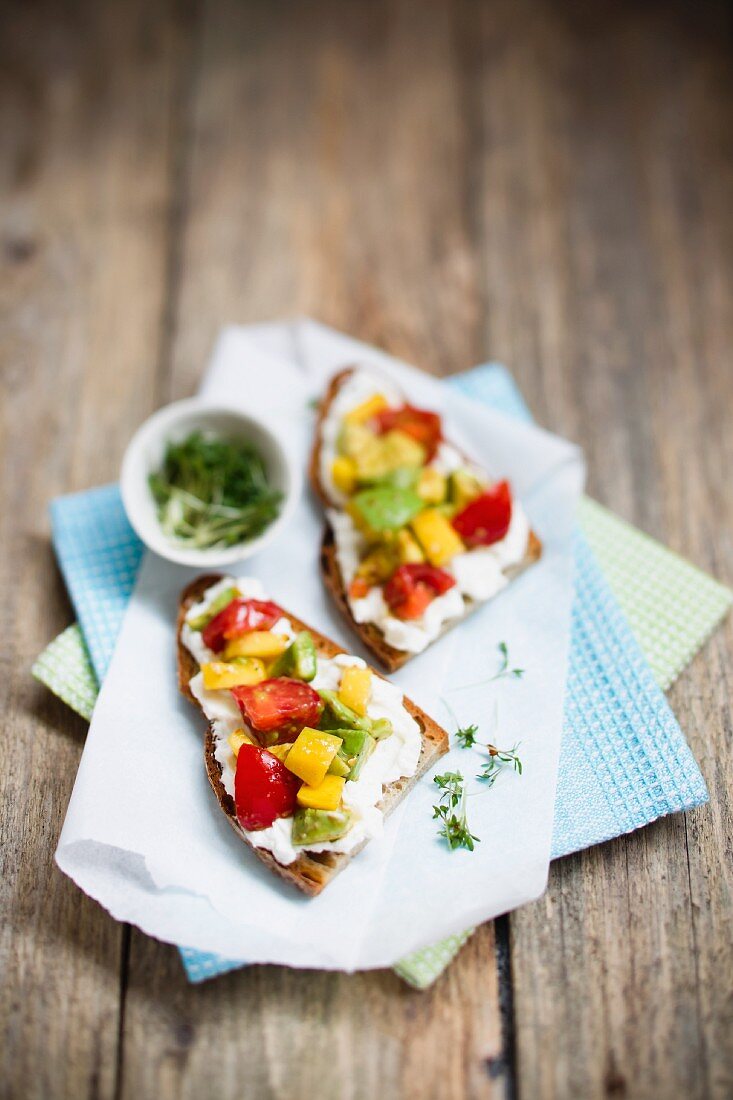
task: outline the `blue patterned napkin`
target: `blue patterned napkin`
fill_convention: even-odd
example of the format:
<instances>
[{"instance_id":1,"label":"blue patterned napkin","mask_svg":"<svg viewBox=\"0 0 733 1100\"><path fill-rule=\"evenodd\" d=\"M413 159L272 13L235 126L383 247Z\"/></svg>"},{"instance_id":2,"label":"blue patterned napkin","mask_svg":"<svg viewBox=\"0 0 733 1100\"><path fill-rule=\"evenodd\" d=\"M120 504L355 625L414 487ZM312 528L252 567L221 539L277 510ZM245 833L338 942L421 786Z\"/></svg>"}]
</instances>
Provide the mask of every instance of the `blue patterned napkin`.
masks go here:
<instances>
[{"instance_id":1,"label":"blue patterned napkin","mask_svg":"<svg viewBox=\"0 0 733 1100\"><path fill-rule=\"evenodd\" d=\"M553 859L636 829L663 815L701 805L708 797L701 773L640 648L583 535L579 532L576 545L576 586L564 729L558 783L552 851ZM100 682L104 678L144 549L128 524L116 485L55 499L51 506L54 547L87 643L93 668ZM486 365L449 380L463 392L510 415L527 419L531 417L510 375L500 366ZM189 979L196 982L246 964L183 948L181 952ZM456 947L466 937L456 937Z\"/></svg>"}]
</instances>

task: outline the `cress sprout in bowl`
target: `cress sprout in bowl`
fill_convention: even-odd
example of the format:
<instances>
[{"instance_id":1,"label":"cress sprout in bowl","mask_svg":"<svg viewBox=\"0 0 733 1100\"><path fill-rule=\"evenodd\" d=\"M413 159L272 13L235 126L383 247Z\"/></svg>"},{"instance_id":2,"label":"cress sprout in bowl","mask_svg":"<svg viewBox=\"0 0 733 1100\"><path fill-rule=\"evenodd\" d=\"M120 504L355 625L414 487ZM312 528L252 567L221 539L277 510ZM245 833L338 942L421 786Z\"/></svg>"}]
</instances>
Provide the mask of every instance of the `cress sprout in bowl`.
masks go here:
<instances>
[{"instance_id":1,"label":"cress sprout in bowl","mask_svg":"<svg viewBox=\"0 0 733 1100\"><path fill-rule=\"evenodd\" d=\"M284 495L269 484L263 456L253 444L241 438L225 438L210 431L195 430L180 441L167 443L162 465L149 475L148 483L156 504L158 518L162 532L170 540L198 550L230 547L257 537L277 518Z\"/></svg>"},{"instance_id":2,"label":"cress sprout in bowl","mask_svg":"<svg viewBox=\"0 0 733 1100\"><path fill-rule=\"evenodd\" d=\"M132 527L148 548L169 561L204 569L230 565L258 554L278 536L297 508L302 482L302 463L286 433L281 433L277 422L242 409L192 397L161 408L140 426L128 445L121 468L120 487L125 510Z\"/></svg>"}]
</instances>

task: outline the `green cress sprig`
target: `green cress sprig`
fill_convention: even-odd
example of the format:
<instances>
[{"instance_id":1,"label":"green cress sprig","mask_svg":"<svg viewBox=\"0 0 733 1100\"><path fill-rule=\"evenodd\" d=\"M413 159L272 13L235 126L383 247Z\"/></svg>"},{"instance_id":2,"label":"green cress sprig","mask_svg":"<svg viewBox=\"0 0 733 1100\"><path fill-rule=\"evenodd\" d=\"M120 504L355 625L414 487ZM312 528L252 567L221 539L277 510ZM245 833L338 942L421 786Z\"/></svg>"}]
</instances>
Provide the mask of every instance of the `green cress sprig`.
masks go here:
<instances>
[{"instance_id":1,"label":"green cress sprig","mask_svg":"<svg viewBox=\"0 0 733 1100\"><path fill-rule=\"evenodd\" d=\"M461 847L473 851L476 843L480 842L480 838L472 834L468 827L466 809L466 796L464 780L461 772L448 772L434 777L434 782L440 790L439 801L433 808L434 812L433 817L441 822L438 835L446 840L451 851Z\"/></svg>"}]
</instances>

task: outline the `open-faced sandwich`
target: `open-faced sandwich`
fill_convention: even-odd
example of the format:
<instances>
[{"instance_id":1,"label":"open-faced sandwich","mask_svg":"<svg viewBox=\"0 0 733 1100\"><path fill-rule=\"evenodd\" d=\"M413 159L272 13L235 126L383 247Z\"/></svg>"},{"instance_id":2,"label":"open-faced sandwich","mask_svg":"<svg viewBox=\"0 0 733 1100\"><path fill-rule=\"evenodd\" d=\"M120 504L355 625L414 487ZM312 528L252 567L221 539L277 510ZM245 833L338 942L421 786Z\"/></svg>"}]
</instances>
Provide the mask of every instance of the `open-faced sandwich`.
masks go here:
<instances>
[{"instance_id":1,"label":"open-faced sandwich","mask_svg":"<svg viewBox=\"0 0 733 1100\"><path fill-rule=\"evenodd\" d=\"M400 802L415 782L448 749L448 734L387 680L266 598L259 580L208 575L196 580L182 592L178 623L179 690L202 710L209 723L205 741L207 775L224 814L237 833L270 868L308 894L316 895L371 838L380 835L384 816Z\"/></svg>"},{"instance_id":2,"label":"open-faced sandwich","mask_svg":"<svg viewBox=\"0 0 733 1100\"><path fill-rule=\"evenodd\" d=\"M391 381L370 369L348 368L334 377L320 407L310 471L313 487L325 506L328 522L320 556L325 584L366 645L388 669L395 670L492 597L541 554L541 544L506 480L494 481L443 436L440 415L408 405Z\"/></svg>"}]
</instances>

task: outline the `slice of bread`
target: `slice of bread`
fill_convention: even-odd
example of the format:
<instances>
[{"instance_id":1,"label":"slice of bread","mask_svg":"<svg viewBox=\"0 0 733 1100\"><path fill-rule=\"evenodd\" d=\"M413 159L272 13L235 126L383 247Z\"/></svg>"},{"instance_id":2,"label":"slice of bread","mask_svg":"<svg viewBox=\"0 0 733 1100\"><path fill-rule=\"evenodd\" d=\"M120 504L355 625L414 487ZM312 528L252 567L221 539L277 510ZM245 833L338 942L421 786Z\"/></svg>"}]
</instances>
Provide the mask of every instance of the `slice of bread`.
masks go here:
<instances>
[{"instance_id":1,"label":"slice of bread","mask_svg":"<svg viewBox=\"0 0 733 1100\"><path fill-rule=\"evenodd\" d=\"M397 649L386 642L383 632L373 623L357 623L352 614L343 577L337 560L335 542L332 530L327 523L321 544L320 563L323 581L335 602L363 643L388 671L394 672L415 655L411 652ZM321 479L321 428L340 389L359 367L347 367L333 377L320 405L309 466L309 475L313 490L326 508L336 507L330 499ZM526 552L521 562L504 571L505 576L511 581L541 557L542 545L535 531L530 531ZM445 624L437 637L441 637L487 601L478 601L466 598L463 615Z\"/></svg>"},{"instance_id":2,"label":"slice of bread","mask_svg":"<svg viewBox=\"0 0 733 1100\"><path fill-rule=\"evenodd\" d=\"M204 751L207 775L220 807L233 829L254 852L259 859L281 877L309 895L316 896L364 845L346 854L333 852L311 853L305 851L290 865L282 865L268 850L252 845L238 821L233 800L223 786L221 765L215 757L215 738L211 723L206 733ZM404 706L421 727L422 747L416 772L412 777L401 779L386 786L378 807L385 816L404 798L417 781L448 749L448 734L415 704L405 697ZM180 597L177 628L178 677L180 692L198 707L198 703L190 689L190 681L199 671L199 664L182 642L181 637L186 615L192 606L200 601L207 589L221 579L220 575L210 574L198 578L185 588ZM308 630L312 635L319 655L330 658L345 651L329 639L285 611L295 631Z\"/></svg>"}]
</instances>

